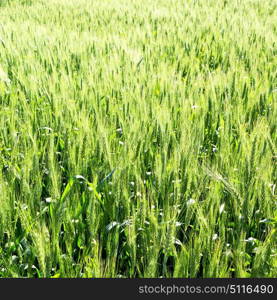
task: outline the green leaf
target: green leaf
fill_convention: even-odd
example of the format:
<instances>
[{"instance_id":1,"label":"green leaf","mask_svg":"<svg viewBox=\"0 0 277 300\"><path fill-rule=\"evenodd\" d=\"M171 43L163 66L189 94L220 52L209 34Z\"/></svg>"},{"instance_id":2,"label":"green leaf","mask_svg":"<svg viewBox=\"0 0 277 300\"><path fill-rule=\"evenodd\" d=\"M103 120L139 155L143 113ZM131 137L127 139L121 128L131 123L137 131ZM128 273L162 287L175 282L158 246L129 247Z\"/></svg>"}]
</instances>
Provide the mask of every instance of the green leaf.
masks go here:
<instances>
[{"instance_id":1,"label":"green leaf","mask_svg":"<svg viewBox=\"0 0 277 300\"><path fill-rule=\"evenodd\" d=\"M65 188L61 197L61 201L63 201L69 193L73 186L74 182L72 178L71 178L67 184Z\"/></svg>"}]
</instances>

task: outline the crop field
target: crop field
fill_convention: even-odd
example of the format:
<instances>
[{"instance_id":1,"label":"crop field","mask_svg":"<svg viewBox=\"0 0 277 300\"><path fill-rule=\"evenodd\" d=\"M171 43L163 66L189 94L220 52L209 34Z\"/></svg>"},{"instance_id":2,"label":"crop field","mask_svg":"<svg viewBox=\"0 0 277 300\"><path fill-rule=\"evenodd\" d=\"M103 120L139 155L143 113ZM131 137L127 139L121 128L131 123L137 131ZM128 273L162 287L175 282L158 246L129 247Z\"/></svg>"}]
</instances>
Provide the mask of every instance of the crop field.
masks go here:
<instances>
[{"instance_id":1,"label":"crop field","mask_svg":"<svg viewBox=\"0 0 277 300\"><path fill-rule=\"evenodd\" d=\"M0 0L0 277L183 277L277 277L277 200L276 196L277 146L276 130L277 64L277 0L20 0Z\"/></svg>"}]
</instances>

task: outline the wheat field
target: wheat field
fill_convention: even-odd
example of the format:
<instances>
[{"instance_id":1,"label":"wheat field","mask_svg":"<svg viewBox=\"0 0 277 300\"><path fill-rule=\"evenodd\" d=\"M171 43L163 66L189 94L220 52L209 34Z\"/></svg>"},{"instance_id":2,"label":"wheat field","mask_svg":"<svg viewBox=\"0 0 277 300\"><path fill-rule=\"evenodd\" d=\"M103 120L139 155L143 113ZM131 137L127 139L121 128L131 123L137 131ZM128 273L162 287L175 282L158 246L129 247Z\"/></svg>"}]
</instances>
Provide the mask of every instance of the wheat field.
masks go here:
<instances>
[{"instance_id":1,"label":"wheat field","mask_svg":"<svg viewBox=\"0 0 277 300\"><path fill-rule=\"evenodd\" d=\"M183 277L277 277L276 121L277 69L277 0L269 0L66 0L0 0L0 277Z\"/></svg>"}]
</instances>

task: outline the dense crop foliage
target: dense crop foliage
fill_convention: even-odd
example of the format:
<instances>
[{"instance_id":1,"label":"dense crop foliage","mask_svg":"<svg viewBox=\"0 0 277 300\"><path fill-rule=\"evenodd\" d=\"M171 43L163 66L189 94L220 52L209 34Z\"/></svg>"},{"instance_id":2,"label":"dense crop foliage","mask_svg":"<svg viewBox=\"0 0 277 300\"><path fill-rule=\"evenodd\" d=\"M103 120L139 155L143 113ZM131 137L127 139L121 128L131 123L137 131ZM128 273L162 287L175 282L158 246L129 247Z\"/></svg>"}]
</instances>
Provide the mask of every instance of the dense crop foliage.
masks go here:
<instances>
[{"instance_id":1,"label":"dense crop foliage","mask_svg":"<svg viewBox=\"0 0 277 300\"><path fill-rule=\"evenodd\" d=\"M277 275L276 229L277 224L276 179L276 99L277 91L276 66L277 0L112 0L58 0L0 1L0 277L7 277L231 277L271 277Z\"/></svg>"}]
</instances>

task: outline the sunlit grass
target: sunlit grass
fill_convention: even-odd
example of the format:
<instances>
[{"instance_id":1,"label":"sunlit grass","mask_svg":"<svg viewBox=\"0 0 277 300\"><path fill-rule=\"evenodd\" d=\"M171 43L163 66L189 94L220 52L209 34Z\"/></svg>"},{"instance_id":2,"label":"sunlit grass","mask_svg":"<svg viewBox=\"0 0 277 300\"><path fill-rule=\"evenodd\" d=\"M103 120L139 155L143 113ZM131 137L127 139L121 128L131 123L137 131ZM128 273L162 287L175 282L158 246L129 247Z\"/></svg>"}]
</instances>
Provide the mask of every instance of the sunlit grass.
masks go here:
<instances>
[{"instance_id":1,"label":"sunlit grass","mask_svg":"<svg viewBox=\"0 0 277 300\"><path fill-rule=\"evenodd\" d=\"M277 222L276 181L276 94L277 90L276 69L276 12L277 2L272 0L233 0L227 1L205 0L113 0L60 0L0 1L0 267L0 277L270 277L277 276L276 226Z\"/></svg>"}]
</instances>

